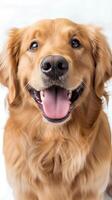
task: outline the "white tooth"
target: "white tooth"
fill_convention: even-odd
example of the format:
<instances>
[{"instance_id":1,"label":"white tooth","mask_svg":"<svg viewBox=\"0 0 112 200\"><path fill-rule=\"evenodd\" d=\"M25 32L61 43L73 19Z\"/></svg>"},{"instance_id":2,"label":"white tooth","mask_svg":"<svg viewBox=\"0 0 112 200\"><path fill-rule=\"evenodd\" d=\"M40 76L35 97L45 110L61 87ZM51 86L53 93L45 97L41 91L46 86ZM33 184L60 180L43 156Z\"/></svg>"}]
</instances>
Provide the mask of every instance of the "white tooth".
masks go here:
<instances>
[{"instance_id":1,"label":"white tooth","mask_svg":"<svg viewBox=\"0 0 112 200\"><path fill-rule=\"evenodd\" d=\"M34 95L37 96L36 90L35 92L34 90Z\"/></svg>"},{"instance_id":2,"label":"white tooth","mask_svg":"<svg viewBox=\"0 0 112 200\"><path fill-rule=\"evenodd\" d=\"M45 99L44 98L44 91L42 91L40 92L41 100Z\"/></svg>"},{"instance_id":3,"label":"white tooth","mask_svg":"<svg viewBox=\"0 0 112 200\"><path fill-rule=\"evenodd\" d=\"M78 94L80 90L80 89L81 88L77 88L76 90Z\"/></svg>"},{"instance_id":4,"label":"white tooth","mask_svg":"<svg viewBox=\"0 0 112 200\"><path fill-rule=\"evenodd\" d=\"M39 100L37 99L39 99L37 95L36 91L34 91L34 95L35 99Z\"/></svg>"},{"instance_id":5,"label":"white tooth","mask_svg":"<svg viewBox=\"0 0 112 200\"><path fill-rule=\"evenodd\" d=\"M68 96L69 99L71 99L72 93L72 91L69 91Z\"/></svg>"}]
</instances>

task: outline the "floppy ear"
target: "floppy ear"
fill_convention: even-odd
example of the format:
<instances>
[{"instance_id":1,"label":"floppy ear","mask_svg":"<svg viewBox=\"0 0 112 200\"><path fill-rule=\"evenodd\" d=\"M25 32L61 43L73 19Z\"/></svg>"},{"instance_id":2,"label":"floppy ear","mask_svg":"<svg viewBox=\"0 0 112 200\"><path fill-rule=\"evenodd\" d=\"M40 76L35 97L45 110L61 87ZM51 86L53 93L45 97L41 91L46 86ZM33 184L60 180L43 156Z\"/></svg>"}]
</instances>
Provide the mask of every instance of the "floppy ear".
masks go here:
<instances>
[{"instance_id":1,"label":"floppy ear","mask_svg":"<svg viewBox=\"0 0 112 200\"><path fill-rule=\"evenodd\" d=\"M5 65L4 60L5 59L2 54L2 53L1 51L0 58L0 84L1 82L4 86L8 86L8 71Z\"/></svg>"},{"instance_id":2,"label":"floppy ear","mask_svg":"<svg viewBox=\"0 0 112 200\"><path fill-rule=\"evenodd\" d=\"M5 51L5 53L3 53L3 62L1 62L1 67L0 80L4 85L8 86L9 90L8 100L11 105L14 101L16 97L18 88L17 74L19 59L20 52L21 40L22 34L20 29L13 28L9 33L8 39Z\"/></svg>"},{"instance_id":3,"label":"floppy ear","mask_svg":"<svg viewBox=\"0 0 112 200\"><path fill-rule=\"evenodd\" d=\"M94 86L96 94L99 98L103 96L107 97L104 87L104 83L111 78L112 74L112 56L110 48L107 41L106 40L105 36L102 34L100 29L95 27L91 27L90 34L90 40L92 48L92 50L95 66L94 84Z\"/></svg>"}]
</instances>

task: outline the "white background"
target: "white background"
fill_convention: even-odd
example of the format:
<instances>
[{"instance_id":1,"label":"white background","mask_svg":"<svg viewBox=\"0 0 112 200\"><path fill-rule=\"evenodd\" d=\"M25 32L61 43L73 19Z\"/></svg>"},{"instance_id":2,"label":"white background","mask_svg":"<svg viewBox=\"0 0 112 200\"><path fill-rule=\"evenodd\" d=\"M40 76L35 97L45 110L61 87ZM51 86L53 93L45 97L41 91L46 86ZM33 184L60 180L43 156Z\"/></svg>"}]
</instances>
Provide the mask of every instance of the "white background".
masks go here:
<instances>
[{"instance_id":1,"label":"white background","mask_svg":"<svg viewBox=\"0 0 112 200\"><path fill-rule=\"evenodd\" d=\"M40 19L47 18L57 18L64 17L69 18L77 22L84 23L95 24L103 27L105 33L112 48L112 0L18 0L20 1L12 0L1 0L0 3L0 48L1 50L7 35L7 30L12 27L20 27L34 22ZM0 86L0 200L13 200L12 193L11 195L11 190L8 185L6 180L5 173L5 169L3 159L2 149L3 139L3 131L5 122L8 115L7 109L4 104L7 91L4 87ZM110 124L111 126L112 122L112 83L109 81L108 91L109 89L110 99L108 107L105 108L109 118Z\"/></svg>"}]
</instances>

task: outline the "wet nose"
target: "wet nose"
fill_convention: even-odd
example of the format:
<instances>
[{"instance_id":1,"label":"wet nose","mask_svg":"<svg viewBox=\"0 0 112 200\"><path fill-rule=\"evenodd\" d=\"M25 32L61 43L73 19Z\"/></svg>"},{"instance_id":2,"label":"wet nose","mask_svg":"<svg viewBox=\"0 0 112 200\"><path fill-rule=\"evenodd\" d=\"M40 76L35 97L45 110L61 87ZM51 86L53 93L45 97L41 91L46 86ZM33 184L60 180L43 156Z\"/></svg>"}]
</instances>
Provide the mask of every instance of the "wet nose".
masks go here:
<instances>
[{"instance_id":1,"label":"wet nose","mask_svg":"<svg viewBox=\"0 0 112 200\"><path fill-rule=\"evenodd\" d=\"M68 69L68 63L66 59L62 56L56 55L51 55L46 57L42 60L41 67L42 72L50 78L54 80L54 79L58 79L61 76L65 75L67 73Z\"/></svg>"}]
</instances>

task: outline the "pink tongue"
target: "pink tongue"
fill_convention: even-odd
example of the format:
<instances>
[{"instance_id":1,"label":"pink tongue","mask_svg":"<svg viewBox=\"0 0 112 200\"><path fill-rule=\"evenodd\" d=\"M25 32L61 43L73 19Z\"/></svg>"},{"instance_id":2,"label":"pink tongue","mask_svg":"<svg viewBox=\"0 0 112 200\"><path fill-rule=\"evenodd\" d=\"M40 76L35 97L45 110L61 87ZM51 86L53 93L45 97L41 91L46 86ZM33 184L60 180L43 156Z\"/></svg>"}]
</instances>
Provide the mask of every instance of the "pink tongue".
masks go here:
<instances>
[{"instance_id":1,"label":"pink tongue","mask_svg":"<svg viewBox=\"0 0 112 200\"><path fill-rule=\"evenodd\" d=\"M67 96L67 90L60 88L55 88L57 89L51 88L49 89L44 90L44 97L42 98L43 108L45 115L49 118L56 119L60 119L66 117L67 113L68 114L70 106L70 102Z\"/></svg>"}]
</instances>

